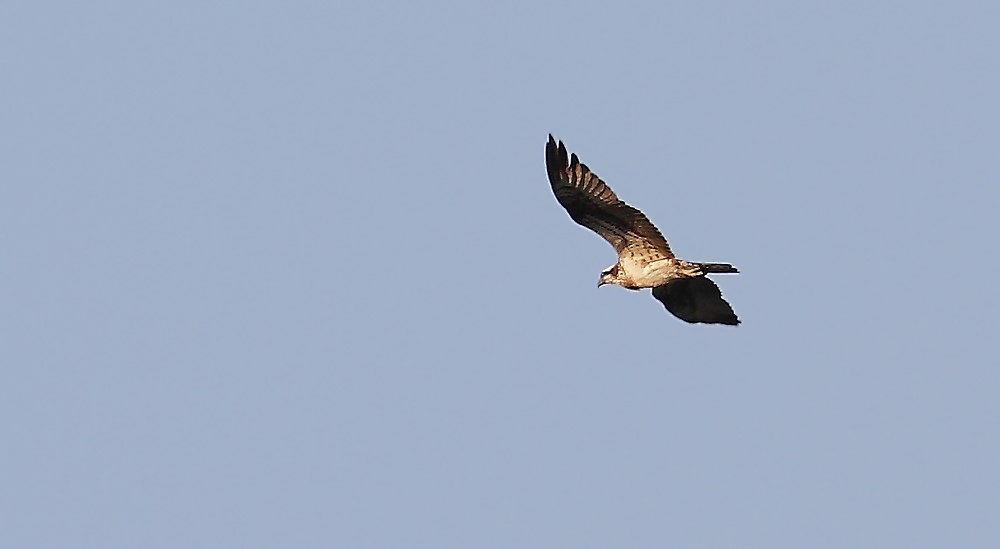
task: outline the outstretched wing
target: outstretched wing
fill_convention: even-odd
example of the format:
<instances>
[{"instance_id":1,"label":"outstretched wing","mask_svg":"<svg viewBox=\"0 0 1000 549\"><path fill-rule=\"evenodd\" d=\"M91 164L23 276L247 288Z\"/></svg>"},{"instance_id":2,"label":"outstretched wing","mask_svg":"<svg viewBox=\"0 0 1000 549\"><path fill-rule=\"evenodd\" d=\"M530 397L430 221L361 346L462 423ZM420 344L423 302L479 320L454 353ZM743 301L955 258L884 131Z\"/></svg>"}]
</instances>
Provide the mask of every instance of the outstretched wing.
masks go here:
<instances>
[{"instance_id":1,"label":"outstretched wing","mask_svg":"<svg viewBox=\"0 0 1000 549\"><path fill-rule=\"evenodd\" d=\"M689 323L699 323L737 325L741 323L729 303L723 298L719 289L713 281L704 276L673 279L663 285L653 288L653 297L665 305L666 309L677 317Z\"/></svg>"},{"instance_id":2,"label":"outstretched wing","mask_svg":"<svg viewBox=\"0 0 1000 549\"><path fill-rule=\"evenodd\" d=\"M561 141L557 143L550 133L546 149L546 163L548 175L555 197L575 222L594 231L610 243L620 255L627 250L629 254L649 260L670 258L674 257L666 240L659 231L642 212L621 201L610 188L584 164L580 162L575 153L570 157L565 146Z\"/></svg>"}]
</instances>

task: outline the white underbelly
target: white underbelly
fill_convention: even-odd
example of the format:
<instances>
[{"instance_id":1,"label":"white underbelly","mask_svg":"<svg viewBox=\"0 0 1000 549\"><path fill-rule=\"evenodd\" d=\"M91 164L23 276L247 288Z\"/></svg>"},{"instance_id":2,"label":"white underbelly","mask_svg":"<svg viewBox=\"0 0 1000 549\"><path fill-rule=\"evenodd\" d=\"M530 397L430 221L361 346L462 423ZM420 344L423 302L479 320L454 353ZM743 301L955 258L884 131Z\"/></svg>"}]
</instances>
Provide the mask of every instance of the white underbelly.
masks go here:
<instances>
[{"instance_id":1,"label":"white underbelly","mask_svg":"<svg viewBox=\"0 0 1000 549\"><path fill-rule=\"evenodd\" d=\"M627 277L632 281L635 286L642 287L653 287L661 285L670 275L673 270L673 266L671 260L661 260L653 262L640 262L630 259L623 259L621 263Z\"/></svg>"}]
</instances>

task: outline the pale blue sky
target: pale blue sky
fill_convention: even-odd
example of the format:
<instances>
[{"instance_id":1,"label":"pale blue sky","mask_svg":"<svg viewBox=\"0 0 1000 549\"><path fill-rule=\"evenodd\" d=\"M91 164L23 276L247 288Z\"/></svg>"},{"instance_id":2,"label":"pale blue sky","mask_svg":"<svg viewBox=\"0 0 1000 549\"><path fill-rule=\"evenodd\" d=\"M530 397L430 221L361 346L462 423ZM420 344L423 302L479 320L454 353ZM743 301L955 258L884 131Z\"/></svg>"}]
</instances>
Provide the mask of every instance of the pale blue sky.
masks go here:
<instances>
[{"instance_id":1,"label":"pale blue sky","mask_svg":"<svg viewBox=\"0 0 1000 549\"><path fill-rule=\"evenodd\" d=\"M508 2L491 7L461 2L4 2L0 11L0 546L42 548L404 548L1000 548L1000 361L996 356L1000 221L1000 4L990 1ZM733 262L743 274L716 277L745 324L737 328L683 324L647 294L596 286L599 271L615 260L611 247L570 220L551 195L542 161L550 131L658 225L685 259Z\"/></svg>"}]
</instances>

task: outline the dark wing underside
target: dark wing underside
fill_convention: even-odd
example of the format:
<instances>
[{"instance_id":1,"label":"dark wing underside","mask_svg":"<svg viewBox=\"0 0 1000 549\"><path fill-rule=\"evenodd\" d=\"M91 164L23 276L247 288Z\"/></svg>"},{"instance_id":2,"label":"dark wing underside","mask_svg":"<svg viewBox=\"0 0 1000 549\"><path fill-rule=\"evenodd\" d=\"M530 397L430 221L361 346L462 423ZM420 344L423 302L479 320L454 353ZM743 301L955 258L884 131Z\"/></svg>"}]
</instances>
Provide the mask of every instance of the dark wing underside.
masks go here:
<instances>
[{"instance_id":1,"label":"dark wing underside","mask_svg":"<svg viewBox=\"0 0 1000 549\"><path fill-rule=\"evenodd\" d=\"M606 240L621 254L627 250L629 254L649 260L661 259L674 257L666 240L658 230L642 212L622 202L610 188L584 164L580 162L575 153L569 156L565 145L549 135L546 151L546 162L548 177L556 198L575 222L594 231Z\"/></svg>"},{"instance_id":2,"label":"dark wing underside","mask_svg":"<svg viewBox=\"0 0 1000 549\"><path fill-rule=\"evenodd\" d=\"M723 298L719 289L713 281L703 276L698 277L674 279L663 285L653 288L652 293L657 300L664 304L668 311L680 319L690 323L697 323L739 325L740 322L730 305Z\"/></svg>"}]
</instances>

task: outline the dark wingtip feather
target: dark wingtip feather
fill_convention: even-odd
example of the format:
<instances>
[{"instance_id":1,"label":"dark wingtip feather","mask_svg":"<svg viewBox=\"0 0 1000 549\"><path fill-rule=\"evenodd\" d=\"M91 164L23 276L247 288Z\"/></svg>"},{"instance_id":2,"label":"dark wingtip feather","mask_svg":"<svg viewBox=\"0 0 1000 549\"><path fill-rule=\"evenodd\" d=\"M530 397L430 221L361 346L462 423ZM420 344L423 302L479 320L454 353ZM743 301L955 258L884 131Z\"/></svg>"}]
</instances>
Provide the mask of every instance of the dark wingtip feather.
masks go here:
<instances>
[{"instance_id":1,"label":"dark wingtip feather","mask_svg":"<svg viewBox=\"0 0 1000 549\"><path fill-rule=\"evenodd\" d=\"M563 178L562 173L566 168L566 150L564 146L561 142L557 143L552 135L549 133L549 140L546 146L545 160L549 179L554 186Z\"/></svg>"}]
</instances>

